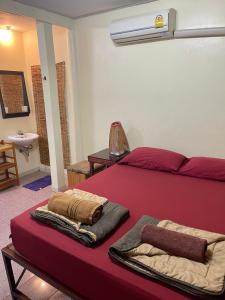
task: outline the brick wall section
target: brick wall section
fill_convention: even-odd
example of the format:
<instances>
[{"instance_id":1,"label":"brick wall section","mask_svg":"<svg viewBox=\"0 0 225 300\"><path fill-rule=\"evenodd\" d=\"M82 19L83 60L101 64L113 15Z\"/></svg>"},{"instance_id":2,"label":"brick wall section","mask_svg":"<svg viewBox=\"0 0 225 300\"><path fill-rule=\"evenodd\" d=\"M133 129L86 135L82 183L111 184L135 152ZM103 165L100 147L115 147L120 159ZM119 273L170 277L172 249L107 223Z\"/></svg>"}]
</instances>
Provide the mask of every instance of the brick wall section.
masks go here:
<instances>
[{"instance_id":1,"label":"brick wall section","mask_svg":"<svg viewBox=\"0 0 225 300\"><path fill-rule=\"evenodd\" d=\"M61 126L62 142L63 146L64 166L66 167L71 164L70 163L70 158L69 137L68 130L67 113L66 109L65 92L65 62L61 62L56 64L57 80L58 88L59 102L60 116Z\"/></svg>"},{"instance_id":2,"label":"brick wall section","mask_svg":"<svg viewBox=\"0 0 225 300\"><path fill-rule=\"evenodd\" d=\"M9 108L8 109L8 113L15 113L22 112L22 106L24 105L23 94L22 80L20 75L7 75L3 74L5 75L0 75L0 85L2 96L4 103L5 107Z\"/></svg>"},{"instance_id":3,"label":"brick wall section","mask_svg":"<svg viewBox=\"0 0 225 300\"><path fill-rule=\"evenodd\" d=\"M46 120L46 116L45 112L43 91L41 74L41 70L39 65L31 67L32 78L34 99L35 107L36 120L37 124L37 132L40 136L39 140L40 158L41 163L45 165L50 165L49 153L47 131ZM67 167L70 163L70 154L68 133L68 129L66 109L65 96L65 62L61 62L56 64L57 79L59 100L60 117L61 125L61 129L63 148L64 166Z\"/></svg>"}]
</instances>

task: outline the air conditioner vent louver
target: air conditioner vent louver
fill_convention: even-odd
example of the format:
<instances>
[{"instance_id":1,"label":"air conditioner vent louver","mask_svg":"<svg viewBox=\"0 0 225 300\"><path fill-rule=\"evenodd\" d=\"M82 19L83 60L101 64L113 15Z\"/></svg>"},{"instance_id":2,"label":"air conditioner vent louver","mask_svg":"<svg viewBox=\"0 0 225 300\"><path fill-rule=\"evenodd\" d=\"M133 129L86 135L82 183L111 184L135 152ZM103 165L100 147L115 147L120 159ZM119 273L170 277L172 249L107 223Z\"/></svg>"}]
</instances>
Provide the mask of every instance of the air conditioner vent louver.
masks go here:
<instances>
[{"instance_id":1,"label":"air conditioner vent louver","mask_svg":"<svg viewBox=\"0 0 225 300\"><path fill-rule=\"evenodd\" d=\"M176 13L174 9L165 10L151 14L134 17L122 19L121 20L113 21L110 26L110 34L113 41L118 44L126 44L139 42L143 42L151 40L164 39L168 39L173 37L176 23Z\"/></svg>"}]
</instances>

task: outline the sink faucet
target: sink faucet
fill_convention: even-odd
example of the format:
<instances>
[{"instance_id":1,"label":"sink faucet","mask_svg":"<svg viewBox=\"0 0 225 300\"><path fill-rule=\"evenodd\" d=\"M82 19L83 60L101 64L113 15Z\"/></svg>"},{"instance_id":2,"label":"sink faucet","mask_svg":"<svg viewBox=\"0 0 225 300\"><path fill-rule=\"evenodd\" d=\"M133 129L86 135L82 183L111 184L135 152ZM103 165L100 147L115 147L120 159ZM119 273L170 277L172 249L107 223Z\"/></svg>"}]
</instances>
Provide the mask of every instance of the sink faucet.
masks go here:
<instances>
[{"instance_id":1,"label":"sink faucet","mask_svg":"<svg viewBox=\"0 0 225 300\"><path fill-rule=\"evenodd\" d=\"M17 134L19 135L23 135L25 134L21 131L23 130L18 130Z\"/></svg>"}]
</instances>

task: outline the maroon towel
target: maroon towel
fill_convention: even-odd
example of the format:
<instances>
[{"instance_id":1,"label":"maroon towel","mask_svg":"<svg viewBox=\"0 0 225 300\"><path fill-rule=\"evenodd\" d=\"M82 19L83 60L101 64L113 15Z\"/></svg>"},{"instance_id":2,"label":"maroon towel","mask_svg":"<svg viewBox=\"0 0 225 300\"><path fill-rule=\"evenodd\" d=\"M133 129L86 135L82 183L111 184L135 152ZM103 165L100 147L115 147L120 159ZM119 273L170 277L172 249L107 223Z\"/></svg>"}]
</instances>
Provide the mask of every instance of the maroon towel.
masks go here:
<instances>
[{"instance_id":1,"label":"maroon towel","mask_svg":"<svg viewBox=\"0 0 225 300\"><path fill-rule=\"evenodd\" d=\"M207 247L207 240L195 237L190 235L177 232L170 230L165 229L155 225L147 224L142 228L141 235L141 239L143 243L148 243L154 246L167 252L172 255L182 257L199 262L204 263L205 259L205 254Z\"/></svg>"}]
</instances>

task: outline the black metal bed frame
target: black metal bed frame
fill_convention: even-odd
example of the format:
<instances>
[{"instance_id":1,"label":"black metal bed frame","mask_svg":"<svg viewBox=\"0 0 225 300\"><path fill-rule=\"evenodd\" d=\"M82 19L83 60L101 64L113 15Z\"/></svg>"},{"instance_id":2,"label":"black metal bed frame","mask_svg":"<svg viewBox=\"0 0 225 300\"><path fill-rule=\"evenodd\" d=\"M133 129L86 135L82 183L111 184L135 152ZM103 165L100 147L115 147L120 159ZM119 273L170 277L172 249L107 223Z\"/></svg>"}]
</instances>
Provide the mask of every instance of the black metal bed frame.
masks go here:
<instances>
[{"instance_id":1,"label":"black metal bed frame","mask_svg":"<svg viewBox=\"0 0 225 300\"><path fill-rule=\"evenodd\" d=\"M6 272L7 276L12 299L27 300L33 300L29 298L18 289L18 286L27 269L29 271L43 280L68 296L73 299L80 299L85 300L85 298L78 295L73 292L56 280L50 277L47 273L42 271L34 266L18 253L15 249L12 243L1 249ZM18 279L16 280L14 275L12 265L12 260L24 268L20 275Z\"/></svg>"}]
</instances>

